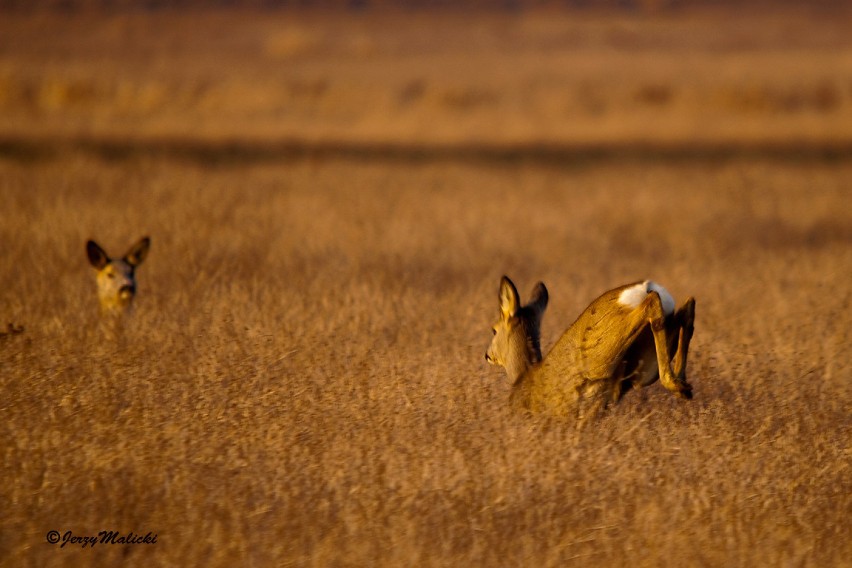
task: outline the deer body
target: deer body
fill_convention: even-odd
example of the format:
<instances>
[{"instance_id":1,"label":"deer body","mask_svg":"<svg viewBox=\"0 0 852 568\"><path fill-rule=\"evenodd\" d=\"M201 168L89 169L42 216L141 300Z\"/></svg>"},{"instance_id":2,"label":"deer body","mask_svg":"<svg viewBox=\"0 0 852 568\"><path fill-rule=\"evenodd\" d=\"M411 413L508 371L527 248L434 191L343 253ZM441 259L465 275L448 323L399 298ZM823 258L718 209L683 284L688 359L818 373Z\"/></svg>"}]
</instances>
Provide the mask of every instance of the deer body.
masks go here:
<instances>
[{"instance_id":1,"label":"deer body","mask_svg":"<svg viewBox=\"0 0 852 568\"><path fill-rule=\"evenodd\" d=\"M121 259L113 259L108 256L102 247L93 240L89 240L86 245L87 255L91 265L97 270L97 286L99 302L103 313L118 314L129 310L131 306L136 293L135 268L144 261L149 249L150 240L147 236L135 243Z\"/></svg>"},{"instance_id":2,"label":"deer body","mask_svg":"<svg viewBox=\"0 0 852 568\"><path fill-rule=\"evenodd\" d=\"M500 288L501 316L494 328L494 339L485 356L489 362L504 367L512 383L511 401L515 406L535 412L565 415L581 411L580 406L587 401L597 410L620 399L628 389L647 386L659 379L666 388L685 398L691 398L691 388L685 378L686 357L693 330L695 301L690 297L677 311L672 297L665 289L651 281L638 282L607 291L591 303L562 335L543 360L539 345L539 327L549 297L543 283L536 284L531 302L522 307L515 286L507 277L503 277Z\"/></svg>"}]
</instances>

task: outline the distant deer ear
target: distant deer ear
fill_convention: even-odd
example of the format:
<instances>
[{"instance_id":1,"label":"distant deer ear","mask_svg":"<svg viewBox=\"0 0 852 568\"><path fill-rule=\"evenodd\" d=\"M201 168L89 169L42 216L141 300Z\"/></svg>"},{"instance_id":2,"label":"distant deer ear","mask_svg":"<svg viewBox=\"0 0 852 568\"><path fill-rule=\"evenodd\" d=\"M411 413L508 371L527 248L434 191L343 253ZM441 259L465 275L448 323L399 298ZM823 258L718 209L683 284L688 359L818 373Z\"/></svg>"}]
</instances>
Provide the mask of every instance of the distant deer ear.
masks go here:
<instances>
[{"instance_id":1,"label":"distant deer ear","mask_svg":"<svg viewBox=\"0 0 852 568\"><path fill-rule=\"evenodd\" d=\"M90 263L93 267L99 270L103 269L110 261L110 259L104 250L93 240L87 240L86 247L87 255Z\"/></svg>"},{"instance_id":2,"label":"distant deer ear","mask_svg":"<svg viewBox=\"0 0 852 568\"><path fill-rule=\"evenodd\" d=\"M519 296L516 288L512 281L507 276L503 276L501 280L499 295L499 299L502 318L507 319L515 315L518 310L520 305Z\"/></svg>"},{"instance_id":3,"label":"distant deer ear","mask_svg":"<svg viewBox=\"0 0 852 568\"><path fill-rule=\"evenodd\" d=\"M150 238L146 236L141 239L135 244L131 248L124 256L124 260L131 266L135 267L142 263L146 257L150 246Z\"/></svg>"},{"instance_id":4,"label":"distant deer ear","mask_svg":"<svg viewBox=\"0 0 852 568\"><path fill-rule=\"evenodd\" d=\"M549 298L548 292L545 286L542 282L538 282L535 286L533 290L531 299L528 305L529 308L533 309L539 318L541 317L547 306Z\"/></svg>"}]
</instances>

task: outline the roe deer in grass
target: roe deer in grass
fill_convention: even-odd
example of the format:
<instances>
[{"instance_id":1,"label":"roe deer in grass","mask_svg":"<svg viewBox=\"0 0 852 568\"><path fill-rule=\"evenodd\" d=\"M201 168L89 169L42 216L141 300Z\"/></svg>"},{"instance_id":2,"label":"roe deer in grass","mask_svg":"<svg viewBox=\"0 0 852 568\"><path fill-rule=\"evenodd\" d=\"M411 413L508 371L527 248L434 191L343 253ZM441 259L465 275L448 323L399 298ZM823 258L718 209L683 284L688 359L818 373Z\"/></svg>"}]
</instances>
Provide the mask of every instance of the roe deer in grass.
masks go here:
<instances>
[{"instance_id":1,"label":"roe deer in grass","mask_svg":"<svg viewBox=\"0 0 852 568\"><path fill-rule=\"evenodd\" d=\"M111 259L101 247L93 240L89 240L86 244L86 249L89 261L97 271L97 283L98 295L102 312L107 313L120 313L130 308L136 292L135 268L144 261L150 246L150 237L143 237L129 249L127 253L120 259Z\"/></svg>"},{"instance_id":2,"label":"roe deer in grass","mask_svg":"<svg viewBox=\"0 0 852 568\"><path fill-rule=\"evenodd\" d=\"M493 340L486 354L486 361L505 368L512 383L512 404L536 412L564 415L575 412L584 420L611 402L617 402L629 389L648 386L659 378L664 387L687 399L693 396L685 375L688 348L694 329L695 300L690 297L676 311L674 299L664 288L649 280L622 286L606 292L591 303L565 332L543 360L539 343L541 320L548 301L548 294L543 282L535 285L530 303L522 306L516 287L505 275L501 281L499 294L500 316L493 328ZM592 411L581 417L580 402L587 398Z\"/></svg>"}]
</instances>

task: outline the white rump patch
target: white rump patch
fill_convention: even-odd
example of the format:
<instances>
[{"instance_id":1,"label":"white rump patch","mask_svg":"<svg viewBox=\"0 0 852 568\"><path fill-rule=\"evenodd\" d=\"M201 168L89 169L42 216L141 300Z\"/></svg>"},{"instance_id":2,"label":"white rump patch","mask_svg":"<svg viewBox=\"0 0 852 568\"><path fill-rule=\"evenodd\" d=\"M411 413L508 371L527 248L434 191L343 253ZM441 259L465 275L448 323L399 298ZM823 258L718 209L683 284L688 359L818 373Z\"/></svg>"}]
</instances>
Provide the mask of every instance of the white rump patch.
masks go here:
<instances>
[{"instance_id":1,"label":"white rump patch","mask_svg":"<svg viewBox=\"0 0 852 568\"><path fill-rule=\"evenodd\" d=\"M623 289L619 296L618 301L621 305L634 309L639 306L651 290L657 292L660 297L664 315L671 315L674 311L675 303L673 298L667 290L653 281L648 280Z\"/></svg>"},{"instance_id":2,"label":"white rump patch","mask_svg":"<svg viewBox=\"0 0 852 568\"><path fill-rule=\"evenodd\" d=\"M649 292L654 291L658 293L660 297L663 310L665 315L670 315L674 312L675 306L675 301L671 294L664 288L660 285L652 281L648 281L646 282Z\"/></svg>"}]
</instances>

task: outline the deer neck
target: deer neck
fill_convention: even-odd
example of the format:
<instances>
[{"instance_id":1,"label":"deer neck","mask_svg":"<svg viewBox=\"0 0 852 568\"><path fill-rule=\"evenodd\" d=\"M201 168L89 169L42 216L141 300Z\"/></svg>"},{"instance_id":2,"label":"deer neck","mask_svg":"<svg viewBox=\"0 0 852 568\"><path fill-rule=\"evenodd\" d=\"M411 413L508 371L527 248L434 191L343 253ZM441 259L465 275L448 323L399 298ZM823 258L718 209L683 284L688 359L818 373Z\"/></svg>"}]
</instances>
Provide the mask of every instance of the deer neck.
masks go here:
<instances>
[{"instance_id":1,"label":"deer neck","mask_svg":"<svg viewBox=\"0 0 852 568\"><path fill-rule=\"evenodd\" d=\"M512 355L506 362L505 368L509 379L512 384L519 382L524 375L541 360L541 356L536 347L528 343L519 346L515 349Z\"/></svg>"}]
</instances>

